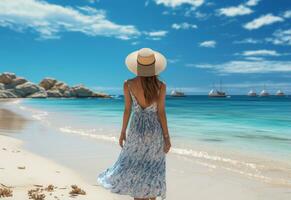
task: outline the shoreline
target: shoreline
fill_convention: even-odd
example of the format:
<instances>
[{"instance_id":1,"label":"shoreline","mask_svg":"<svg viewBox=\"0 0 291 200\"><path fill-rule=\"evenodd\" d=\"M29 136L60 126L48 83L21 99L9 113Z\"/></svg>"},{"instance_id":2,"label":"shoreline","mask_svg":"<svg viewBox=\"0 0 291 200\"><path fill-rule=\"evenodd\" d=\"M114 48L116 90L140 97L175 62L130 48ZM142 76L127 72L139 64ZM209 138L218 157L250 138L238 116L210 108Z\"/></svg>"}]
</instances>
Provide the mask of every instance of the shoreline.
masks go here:
<instances>
[{"instance_id":1,"label":"shoreline","mask_svg":"<svg viewBox=\"0 0 291 200\"><path fill-rule=\"evenodd\" d=\"M207 155L204 157L218 157L222 155L227 155L223 158L229 159L233 159L237 156L244 158L259 158L262 160L274 160L272 161L288 165L291 165L291 155L290 160L287 154L282 155L274 154L270 154L263 151L256 151L253 149L243 149L234 148L231 146L224 146L219 143L215 141L211 142L206 142L199 140L195 140L195 137L190 143L184 138L174 138L177 136L173 136L173 139L177 146L171 147L176 150L173 153L183 156L190 156L197 157L197 154L202 154ZM12 109L13 111L23 115L26 118L32 118L40 123L42 123L57 132L61 132L64 134L75 134L81 137L87 137L97 141L105 141L113 143L118 143L118 135L96 134L94 132L95 131L99 133L101 132L108 131L101 128L80 129L68 126L59 126L60 124L51 123L51 118L46 118L52 114L58 121L58 117L62 118L66 118L70 117L67 113L59 115L61 113L50 113L46 111L24 106L21 105L21 100L15 100L13 105L8 109ZM6 102L11 102L12 100L8 101ZM119 128L118 126L113 128ZM110 127L106 127L107 129ZM89 133L92 131L93 133Z\"/></svg>"},{"instance_id":2,"label":"shoreline","mask_svg":"<svg viewBox=\"0 0 291 200\"><path fill-rule=\"evenodd\" d=\"M211 154L197 154L193 157L189 156L183 156L172 153L167 155L167 177L168 185L167 196L169 200L183 198L191 199L194 195L204 199L239 199L244 200L269 199L273 196L286 200L291 191L291 186L283 185L279 182L274 184L272 183L267 183L263 180L256 180L263 178L251 176L252 171L245 170L246 174L241 174L240 170L227 169L229 166L218 165L217 160L220 158L214 157L213 164L204 159L205 156L214 156ZM96 183L96 178L99 172L112 165L119 153L120 149L117 144L111 142L99 140L95 140L75 134L65 133L52 129L41 123L37 120L28 121L28 124L23 133L15 135L11 134L24 142L22 148L26 151L31 152L46 159L52 160L58 164L72 170L80 176L81 176L85 183L92 186ZM110 191L105 191L105 189L101 189L104 195L111 195ZM125 196L116 196L116 199L130 199ZM0 141L1 147L4 143ZM227 193L224 192L227 187ZM269 169L272 173L272 168ZM244 166L238 166L244 168ZM289 177L291 181L291 175Z\"/></svg>"}]
</instances>

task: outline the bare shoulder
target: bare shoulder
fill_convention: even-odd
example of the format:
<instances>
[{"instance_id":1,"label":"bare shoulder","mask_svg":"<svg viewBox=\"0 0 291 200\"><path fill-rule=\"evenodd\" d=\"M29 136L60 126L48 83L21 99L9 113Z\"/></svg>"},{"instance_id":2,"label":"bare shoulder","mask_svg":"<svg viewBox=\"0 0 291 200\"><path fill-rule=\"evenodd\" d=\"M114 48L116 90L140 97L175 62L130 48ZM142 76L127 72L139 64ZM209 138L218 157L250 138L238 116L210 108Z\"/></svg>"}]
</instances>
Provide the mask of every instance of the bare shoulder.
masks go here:
<instances>
[{"instance_id":1,"label":"bare shoulder","mask_svg":"<svg viewBox=\"0 0 291 200\"><path fill-rule=\"evenodd\" d=\"M124 82L124 86L123 84L124 89L128 89L129 85L131 85L131 87L134 83L136 79L137 78L132 78L130 79L126 79Z\"/></svg>"},{"instance_id":2,"label":"bare shoulder","mask_svg":"<svg viewBox=\"0 0 291 200\"><path fill-rule=\"evenodd\" d=\"M125 80L123 84L123 88L126 89L128 89L128 85L129 79L127 80Z\"/></svg>"},{"instance_id":3,"label":"bare shoulder","mask_svg":"<svg viewBox=\"0 0 291 200\"><path fill-rule=\"evenodd\" d=\"M164 81L160 81L160 86L161 90L166 90L166 83Z\"/></svg>"}]
</instances>

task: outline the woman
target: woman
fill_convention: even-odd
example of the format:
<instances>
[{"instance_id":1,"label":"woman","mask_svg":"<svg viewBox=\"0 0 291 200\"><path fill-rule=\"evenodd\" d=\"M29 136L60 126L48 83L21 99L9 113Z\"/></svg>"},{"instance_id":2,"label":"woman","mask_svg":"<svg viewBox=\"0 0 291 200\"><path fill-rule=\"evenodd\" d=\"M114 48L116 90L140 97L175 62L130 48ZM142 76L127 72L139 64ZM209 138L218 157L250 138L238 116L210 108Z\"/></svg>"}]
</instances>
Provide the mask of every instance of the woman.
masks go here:
<instances>
[{"instance_id":1,"label":"woman","mask_svg":"<svg viewBox=\"0 0 291 200\"><path fill-rule=\"evenodd\" d=\"M165 105L166 85L162 82L158 80L157 75L165 69L166 65L166 60L163 55L148 48L143 48L128 55L126 59L126 64L130 71L137 75L135 78L125 81L124 86L124 92L125 108L123 116L123 123L119 143L122 149L116 163L98 176L98 181L101 185L110 190L114 193L130 195L136 200L155 200L159 195L164 200L166 196L165 161L165 154L169 151L171 144L167 126L167 122L165 110ZM131 113L133 112L129 129L126 136L126 131Z\"/></svg>"}]
</instances>

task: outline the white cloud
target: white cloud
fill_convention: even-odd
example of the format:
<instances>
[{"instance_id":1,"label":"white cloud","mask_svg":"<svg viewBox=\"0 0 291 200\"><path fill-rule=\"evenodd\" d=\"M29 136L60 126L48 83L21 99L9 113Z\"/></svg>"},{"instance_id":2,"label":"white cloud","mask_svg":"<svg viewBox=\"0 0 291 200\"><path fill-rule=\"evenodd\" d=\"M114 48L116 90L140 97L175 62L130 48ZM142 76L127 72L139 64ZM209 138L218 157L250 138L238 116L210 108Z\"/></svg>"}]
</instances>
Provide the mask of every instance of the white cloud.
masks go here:
<instances>
[{"instance_id":1,"label":"white cloud","mask_svg":"<svg viewBox=\"0 0 291 200\"><path fill-rule=\"evenodd\" d=\"M248 56L250 57L245 57L246 60L259 61L261 61L265 59L261 57Z\"/></svg>"},{"instance_id":2,"label":"white cloud","mask_svg":"<svg viewBox=\"0 0 291 200\"><path fill-rule=\"evenodd\" d=\"M149 4L150 2L150 0L146 0L144 5L145 5L146 8Z\"/></svg>"},{"instance_id":3,"label":"white cloud","mask_svg":"<svg viewBox=\"0 0 291 200\"><path fill-rule=\"evenodd\" d=\"M155 40L159 40L164 37L168 34L168 31L162 30L160 30L158 31L144 32L145 35L148 36L147 39Z\"/></svg>"},{"instance_id":4,"label":"white cloud","mask_svg":"<svg viewBox=\"0 0 291 200\"><path fill-rule=\"evenodd\" d=\"M99 2L99 0L85 0L92 4L95 3Z\"/></svg>"},{"instance_id":5,"label":"white cloud","mask_svg":"<svg viewBox=\"0 0 291 200\"><path fill-rule=\"evenodd\" d=\"M194 13L194 17L200 20L205 20L211 16L211 14L209 14L203 13L199 11L195 11ZM186 16L186 13L185 14Z\"/></svg>"},{"instance_id":6,"label":"white cloud","mask_svg":"<svg viewBox=\"0 0 291 200\"><path fill-rule=\"evenodd\" d=\"M276 16L275 16L272 14L265 14L267 15L263 15L258 18L253 20L253 21L246 23L243 27L246 29L251 30L261 28L263 26L270 25L274 23L281 22L285 21L284 20L283 18Z\"/></svg>"},{"instance_id":7,"label":"white cloud","mask_svg":"<svg viewBox=\"0 0 291 200\"><path fill-rule=\"evenodd\" d=\"M241 5L234 7L234 6L232 7L222 8L218 10L218 14L220 15L224 15L228 17L231 17L238 16L251 14L253 11L249 8L243 5Z\"/></svg>"},{"instance_id":8,"label":"white cloud","mask_svg":"<svg viewBox=\"0 0 291 200\"><path fill-rule=\"evenodd\" d=\"M205 41L200 43L199 46L203 47L212 48L216 47L216 41L212 40L208 40L210 41Z\"/></svg>"},{"instance_id":9,"label":"white cloud","mask_svg":"<svg viewBox=\"0 0 291 200\"><path fill-rule=\"evenodd\" d=\"M284 12L283 17L287 18L291 18L291 10L288 10Z\"/></svg>"},{"instance_id":10,"label":"white cloud","mask_svg":"<svg viewBox=\"0 0 291 200\"><path fill-rule=\"evenodd\" d=\"M239 60L237 61L231 61L219 64L201 64L193 65L192 67L207 69L209 69L217 71L221 73L239 73L243 74L258 73L262 73L283 72L291 72L291 61L270 61L266 60L260 61L243 61Z\"/></svg>"},{"instance_id":11,"label":"white cloud","mask_svg":"<svg viewBox=\"0 0 291 200\"><path fill-rule=\"evenodd\" d=\"M153 37L162 37L166 36L166 35L168 32L164 30L162 30L158 31L146 32L147 35Z\"/></svg>"},{"instance_id":12,"label":"white cloud","mask_svg":"<svg viewBox=\"0 0 291 200\"><path fill-rule=\"evenodd\" d=\"M266 38L266 41L269 42L270 42L276 45L285 45L290 46L291 44L291 29L282 30L280 29L278 30L273 33L273 37L271 38Z\"/></svg>"},{"instance_id":13,"label":"white cloud","mask_svg":"<svg viewBox=\"0 0 291 200\"><path fill-rule=\"evenodd\" d=\"M132 25L119 25L107 19L104 11L88 7L78 8L67 7L42 1L34 0L0 0L0 25L17 31L34 30L40 35L40 38L45 39L59 38L61 32L79 32L91 36L102 36L113 37L121 39L128 39L139 36L140 32Z\"/></svg>"},{"instance_id":14,"label":"white cloud","mask_svg":"<svg viewBox=\"0 0 291 200\"><path fill-rule=\"evenodd\" d=\"M196 8L200 6L204 3L204 0L154 0L158 5L161 4L167 7L169 7L173 8L178 7L182 5L190 5L191 7Z\"/></svg>"},{"instance_id":15,"label":"white cloud","mask_svg":"<svg viewBox=\"0 0 291 200\"><path fill-rule=\"evenodd\" d=\"M141 42L137 41L133 41L135 42L131 42L131 45L137 45Z\"/></svg>"},{"instance_id":16,"label":"white cloud","mask_svg":"<svg viewBox=\"0 0 291 200\"><path fill-rule=\"evenodd\" d=\"M239 41L235 41L232 43L237 44L255 44L262 43L262 41L260 40L255 39L251 38L247 38Z\"/></svg>"},{"instance_id":17,"label":"white cloud","mask_svg":"<svg viewBox=\"0 0 291 200\"><path fill-rule=\"evenodd\" d=\"M255 6L261 1L259 0L248 0L245 4L245 5L250 6Z\"/></svg>"},{"instance_id":18,"label":"white cloud","mask_svg":"<svg viewBox=\"0 0 291 200\"><path fill-rule=\"evenodd\" d=\"M240 55L247 56L278 56L282 55L274 50L267 50L263 49L261 50L257 50L245 51Z\"/></svg>"},{"instance_id":19,"label":"white cloud","mask_svg":"<svg viewBox=\"0 0 291 200\"><path fill-rule=\"evenodd\" d=\"M176 63L180 61L179 59L167 59L168 63L172 63L172 64Z\"/></svg>"},{"instance_id":20,"label":"white cloud","mask_svg":"<svg viewBox=\"0 0 291 200\"><path fill-rule=\"evenodd\" d=\"M259 3L260 0L248 0L246 3L238 5L239 6L234 6L218 9L218 14L220 15L224 15L228 17L233 17L237 16L248 15L254 12L253 11L250 7L255 6Z\"/></svg>"},{"instance_id":21,"label":"white cloud","mask_svg":"<svg viewBox=\"0 0 291 200\"><path fill-rule=\"evenodd\" d=\"M201 12L195 8L193 7L188 7L190 8L186 8L184 14L185 17L190 17L194 16L196 18L200 20L205 20L211 16L212 15L211 13L207 13Z\"/></svg>"},{"instance_id":22,"label":"white cloud","mask_svg":"<svg viewBox=\"0 0 291 200\"><path fill-rule=\"evenodd\" d=\"M172 24L172 28L177 30L182 29L197 29L198 28L197 25L188 23L186 22L178 24L176 23Z\"/></svg>"}]
</instances>

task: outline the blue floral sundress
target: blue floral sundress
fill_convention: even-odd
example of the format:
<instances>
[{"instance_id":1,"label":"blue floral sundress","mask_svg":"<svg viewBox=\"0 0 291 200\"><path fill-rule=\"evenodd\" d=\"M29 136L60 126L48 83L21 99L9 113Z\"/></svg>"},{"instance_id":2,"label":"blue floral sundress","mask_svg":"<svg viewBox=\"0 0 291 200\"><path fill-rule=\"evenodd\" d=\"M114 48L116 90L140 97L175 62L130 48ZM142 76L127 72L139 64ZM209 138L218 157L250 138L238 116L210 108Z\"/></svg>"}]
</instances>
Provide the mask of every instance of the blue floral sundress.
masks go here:
<instances>
[{"instance_id":1,"label":"blue floral sundress","mask_svg":"<svg viewBox=\"0 0 291 200\"><path fill-rule=\"evenodd\" d=\"M109 168L99 174L97 180L99 184L114 193L125 195L129 195L136 198L146 198L161 197L161 199L166 199L166 157L163 150L164 146L164 142L161 125L158 119L157 110L157 104L154 103L143 109L138 103L131 91L129 82L127 81L132 101L132 115L129 128L126 139L116 162Z\"/></svg>"}]
</instances>

